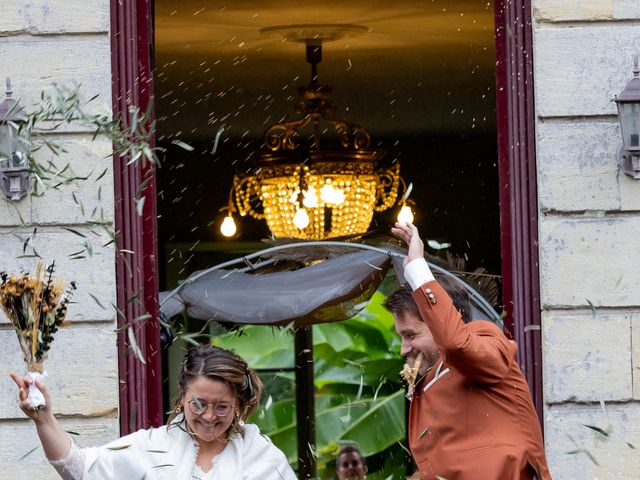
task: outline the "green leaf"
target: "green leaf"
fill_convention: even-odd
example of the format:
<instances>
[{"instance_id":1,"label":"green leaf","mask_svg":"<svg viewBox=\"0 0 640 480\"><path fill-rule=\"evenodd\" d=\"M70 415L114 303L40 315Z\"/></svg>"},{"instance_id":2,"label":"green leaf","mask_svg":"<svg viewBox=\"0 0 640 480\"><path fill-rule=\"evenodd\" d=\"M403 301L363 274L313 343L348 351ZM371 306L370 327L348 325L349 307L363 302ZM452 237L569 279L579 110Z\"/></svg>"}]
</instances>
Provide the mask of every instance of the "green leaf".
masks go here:
<instances>
[{"instance_id":1,"label":"green leaf","mask_svg":"<svg viewBox=\"0 0 640 480\"><path fill-rule=\"evenodd\" d=\"M132 350L139 360L144 364L146 364L143 354L138 344L132 327L127 327L127 333L129 341L130 346Z\"/></svg>"},{"instance_id":2,"label":"green leaf","mask_svg":"<svg viewBox=\"0 0 640 480\"><path fill-rule=\"evenodd\" d=\"M197 397L194 395L193 394L191 399L194 403L195 404L198 411L199 412L200 412L204 411L204 407Z\"/></svg>"},{"instance_id":3,"label":"green leaf","mask_svg":"<svg viewBox=\"0 0 640 480\"><path fill-rule=\"evenodd\" d=\"M383 476L375 476L372 471L370 477L380 479L392 472L400 473L406 455L399 443L405 440L404 394L399 375L402 365L399 340L394 330L392 315L381 306L385 296L378 291L360 314L343 322L313 326L314 352L314 371L317 450L319 473L328 468L326 462L334 462L338 444L354 441L359 443L366 455L378 454L389 467ZM296 412L293 387L293 374L288 372L260 374L265 386L265 398L273 394L273 402L268 409L263 405L250 420L258 425L286 455L293 464L297 461L296 428ZM294 366L292 328L267 328L259 326L242 327L242 336L236 331L217 336L212 341L215 345L234 350L247 361L252 368L275 369ZM268 382L278 386L276 390L269 390ZM183 336L186 342L195 341L190 336Z\"/></svg>"},{"instance_id":4,"label":"green leaf","mask_svg":"<svg viewBox=\"0 0 640 480\"><path fill-rule=\"evenodd\" d=\"M608 435L611 433L599 427L592 425L586 424L584 424L582 425L597 432L603 436L606 437L610 436Z\"/></svg>"},{"instance_id":5,"label":"green leaf","mask_svg":"<svg viewBox=\"0 0 640 480\"><path fill-rule=\"evenodd\" d=\"M103 170L103 172L97 177L96 177L94 181L96 182L103 178L107 173L109 169L108 167Z\"/></svg>"},{"instance_id":6,"label":"green leaf","mask_svg":"<svg viewBox=\"0 0 640 480\"><path fill-rule=\"evenodd\" d=\"M31 237L27 237L23 244L23 255L26 251L26 249L28 245L30 240L31 240Z\"/></svg>"},{"instance_id":7,"label":"green leaf","mask_svg":"<svg viewBox=\"0 0 640 480\"><path fill-rule=\"evenodd\" d=\"M128 445L115 446L111 447L107 447L108 450L117 451L126 449L131 447L131 444L126 444Z\"/></svg>"},{"instance_id":8,"label":"green leaf","mask_svg":"<svg viewBox=\"0 0 640 480\"><path fill-rule=\"evenodd\" d=\"M18 461L22 461L23 460L30 455L35 451L40 448L40 445L36 446L31 449L26 453L20 457Z\"/></svg>"},{"instance_id":9,"label":"green leaf","mask_svg":"<svg viewBox=\"0 0 640 480\"><path fill-rule=\"evenodd\" d=\"M264 368L293 367L295 363L293 353L293 339L291 334L277 329L257 326L251 326L243 329L245 334L240 338L235 332L216 337L213 342L216 346L235 351L249 363L251 367L259 369Z\"/></svg>"},{"instance_id":10,"label":"green leaf","mask_svg":"<svg viewBox=\"0 0 640 480\"><path fill-rule=\"evenodd\" d=\"M357 443L365 456L369 456L384 449L405 438L404 423L404 392L400 390L393 395L382 398L375 402L370 399L363 399L358 402L347 402L336 405L330 405L319 408L316 404L316 434L319 449L339 440L347 440ZM265 429L264 433L287 454L290 462L295 462L297 458L295 439L295 414L290 423L273 430ZM345 423L341 419L348 411L351 422ZM269 411L278 412L280 406L275 404ZM385 429L380 429L378 425L385 425ZM260 422L255 420L261 427Z\"/></svg>"},{"instance_id":11,"label":"green leaf","mask_svg":"<svg viewBox=\"0 0 640 480\"><path fill-rule=\"evenodd\" d=\"M138 216L142 216L143 212L144 204L145 204L146 196L145 198L144 196L140 198L135 200L136 206L136 211L138 215Z\"/></svg>"},{"instance_id":12,"label":"green leaf","mask_svg":"<svg viewBox=\"0 0 640 480\"><path fill-rule=\"evenodd\" d=\"M173 140L172 143L188 151L193 151L194 149L193 147L186 143L180 140Z\"/></svg>"},{"instance_id":13,"label":"green leaf","mask_svg":"<svg viewBox=\"0 0 640 480\"><path fill-rule=\"evenodd\" d=\"M92 299L98 306L104 310L106 310L106 309L96 296L89 292L88 293L89 295Z\"/></svg>"},{"instance_id":14,"label":"green leaf","mask_svg":"<svg viewBox=\"0 0 640 480\"><path fill-rule=\"evenodd\" d=\"M86 235L78 231L67 227L63 227L63 229L68 231L76 235L81 237L86 238Z\"/></svg>"},{"instance_id":15,"label":"green leaf","mask_svg":"<svg viewBox=\"0 0 640 480\"><path fill-rule=\"evenodd\" d=\"M143 322L147 320L152 318L152 315L147 313L139 316L133 319L133 322Z\"/></svg>"}]
</instances>

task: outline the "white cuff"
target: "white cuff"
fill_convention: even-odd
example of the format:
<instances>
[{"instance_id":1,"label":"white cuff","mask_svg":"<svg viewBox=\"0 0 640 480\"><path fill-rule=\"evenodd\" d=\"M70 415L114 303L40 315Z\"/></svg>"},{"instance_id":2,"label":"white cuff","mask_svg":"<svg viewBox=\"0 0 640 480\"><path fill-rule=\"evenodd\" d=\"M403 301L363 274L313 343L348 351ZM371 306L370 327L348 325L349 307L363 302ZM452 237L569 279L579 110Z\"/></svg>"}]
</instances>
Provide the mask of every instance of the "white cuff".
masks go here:
<instances>
[{"instance_id":1,"label":"white cuff","mask_svg":"<svg viewBox=\"0 0 640 480\"><path fill-rule=\"evenodd\" d=\"M414 260L413 260L406 265L404 269L404 275L406 280L414 291L424 284L435 279L425 259L423 258L419 258Z\"/></svg>"}]
</instances>

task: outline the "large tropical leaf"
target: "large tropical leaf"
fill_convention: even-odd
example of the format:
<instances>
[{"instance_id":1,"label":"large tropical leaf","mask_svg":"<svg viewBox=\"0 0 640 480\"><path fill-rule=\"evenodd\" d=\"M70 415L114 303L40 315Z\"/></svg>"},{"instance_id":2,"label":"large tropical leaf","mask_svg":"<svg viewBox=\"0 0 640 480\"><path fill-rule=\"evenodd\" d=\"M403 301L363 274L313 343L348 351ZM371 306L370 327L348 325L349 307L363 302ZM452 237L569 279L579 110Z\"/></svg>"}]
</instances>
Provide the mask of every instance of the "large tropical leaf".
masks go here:
<instances>
[{"instance_id":1,"label":"large tropical leaf","mask_svg":"<svg viewBox=\"0 0 640 480\"><path fill-rule=\"evenodd\" d=\"M343 322L313 326L314 352L314 373L316 421L316 452L321 479L330 476L332 462L341 443L356 442L366 456L376 456L384 479L393 471L403 471L402 447L398 444L405 440L405 402L399 374L403 364L399 354L400 342L394 330L392 315L381 306L385 296L377 292L364 310L357 316ZM265 386L265 395L260 409L250 420L258 425L286 455L292 464L297 464L296 415L294 396L295 389L293 373L261 373ZM216 338L214 343L225 348L230 348L246 359L253 368L274 369L294 366L292 329L276 329L259 326L249 326L242 329L242 334L232 332ZM377 475L370 469L373 478Z\"/></svg>"},{"instance_id":2,"label":"large tropical leaf","mask_svg":"<svg viewBox=\"0 0 640 480\"><path fill-rule=\"evenodd\" d=\"M404 396L402 390L391 395L375 399L369 398L334 404L331 397L318 397L319 402L316 406L316 439L318 452L328 451L335 455L335 446L348 441L358 443L364 455L371 455L379 452L405 438L404 419ZM267 414L263 419L254 419L268 437L284 451L291 463L297 463L296 438L295 407L293 400L270 407L275 412ZM287 424L287 419L291 419Z\"/></svg>"},{"instance_id":3,"label":"large tropical leaf","mask_svg":"<svg viewBox=\"0 0 640 480\"><path fill-rule=\"evenodd\" d=\"M214 339L212 344L234 351L242 357L255 369L264 369L290 367L294 367L294 354L292 346L292 337L290 329L281 329L273 327L257 326L250 326L237 331L227 333Z\"/></svg>"}]
</instances>

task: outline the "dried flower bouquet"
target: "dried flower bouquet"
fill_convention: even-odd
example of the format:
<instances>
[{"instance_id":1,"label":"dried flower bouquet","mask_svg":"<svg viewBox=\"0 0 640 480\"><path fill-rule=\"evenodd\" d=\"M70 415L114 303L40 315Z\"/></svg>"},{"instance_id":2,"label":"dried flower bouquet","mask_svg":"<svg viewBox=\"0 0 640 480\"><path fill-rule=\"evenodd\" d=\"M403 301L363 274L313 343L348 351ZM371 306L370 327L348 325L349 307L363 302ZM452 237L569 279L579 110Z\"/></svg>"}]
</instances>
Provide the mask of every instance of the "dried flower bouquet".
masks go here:
<instances>
[{"instance_id":1,"label":"dried flower bouquet","mask_svg":"<svg viewBox=\"0 0 640 480\"><path fill-rule=\"evenodd\" d=\"M5 272L0 272L0 304L15 329L18 339L27 367L27 375L36 380L42 381L46 376L44 365L54 335L60 327L66 326L65 318L67 313L67 306L70 300L72 293L76 288L75 282L71 282L70 286L65 293L63 281L53 279L54 263L45 268L44 263L40 261L37 266L35 276L31 276L27 273L19 275L10 275ZM28 398L30 407L36 409L45 406L44 398L36 385L30 385Z\"/></svg>"},{"instance_id":2,"label":"dried flower bouquet","mask_svg":"<svg viewBox=\"0 0 640 480\"><path fill-rule=\"evenodd\" d=\"M416 357L412 359L408 359L400 373L402 377L407 384L407 388L406 397L410 400L412 400L415 390L415 386L419 372L424 356L421 352Z\"/></svg>"}]
</instances>

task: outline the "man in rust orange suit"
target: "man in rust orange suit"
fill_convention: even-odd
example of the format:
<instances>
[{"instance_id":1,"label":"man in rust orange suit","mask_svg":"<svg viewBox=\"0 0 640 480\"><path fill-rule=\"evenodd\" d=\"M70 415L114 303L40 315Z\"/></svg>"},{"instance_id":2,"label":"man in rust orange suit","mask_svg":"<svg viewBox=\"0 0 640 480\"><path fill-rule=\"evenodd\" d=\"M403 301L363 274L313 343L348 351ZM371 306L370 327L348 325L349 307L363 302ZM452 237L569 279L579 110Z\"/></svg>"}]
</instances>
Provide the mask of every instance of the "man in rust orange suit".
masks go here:
<instances>
[{"instance_id":1,"label":"man in rust orange suit","mask_svg":"<svg viewBox=\"0 0 640 480\"><path fill-rule=\"evenodd\" d=\"M394 315L396 329L402 340L401 355L410 360L422 353L424 358L418 374L409 414L409 441L412 454L424 479L469 480L551 480L546 460L540 426L526 382L516 360L517 346L493 323L479 320L466 323L464 318L471 314L465 290L452 291L455 303L447 292L434 278L424 258L424 247L416 226L396 224L391 233L408 243L408 254L404 264L404 275L412 289L401 287L388 298L385 305Z\"/></svg>"}]
</instances>

